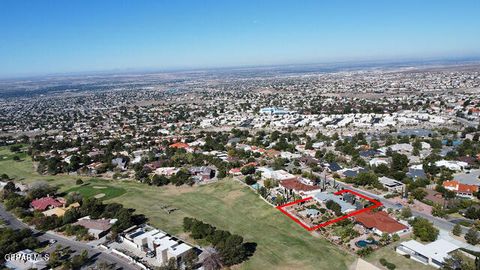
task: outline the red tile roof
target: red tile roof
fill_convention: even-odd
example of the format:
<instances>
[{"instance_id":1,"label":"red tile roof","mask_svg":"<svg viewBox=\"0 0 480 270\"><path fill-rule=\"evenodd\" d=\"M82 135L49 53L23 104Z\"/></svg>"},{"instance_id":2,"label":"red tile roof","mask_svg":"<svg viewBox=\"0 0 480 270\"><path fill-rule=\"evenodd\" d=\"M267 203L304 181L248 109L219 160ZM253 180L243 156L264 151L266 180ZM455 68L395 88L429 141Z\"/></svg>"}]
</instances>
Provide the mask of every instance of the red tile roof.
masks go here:
<instances>
[{"instance_id":1,"label":"red tile roof","mask_svg":"<svg viewBox=\"0 0 480 270\"><path fill-rule=\"evenodd\" d=\"M239 168L233 168L229 170L229 173L232 174L237 174L241 172L241 169Z\"/></svg>"},{"instance_id":2,"label":"red tile roof","mask_svg":"<svg viewBox=\"0 0 480 270\"><path fill-rule=\"evenodd\" d=\"M189 148L189 145L185 143L179 142L177 143L175 143L168 146L171 148L182 148L184 149Z\"/></svg>"},{"instance_id":3,"label":"red tile roof","mask_svg":"<svg viewBox=\"0 0 480 270\"><path fill-rule=\"evenodd\" d=\"M44 198L37 199L32 201L31 204L34 209L43 211L47 209L47 208L51 206L56 207L62 206L62 203L55 199L51 197L42 197Z\"/></svg>"},{"instance_id":4,"label":"red tile roof","mask_svg":"<svg viewBox=\"0 0 480 270\"><path fill-rule=\"evenodd\" d=\"M472 194L476 192L478 192L478 186L474 185L462 184L455 180L451 180L453 181L447 181L443 182L443 186L446 188L453 188L456 192L463 193L467 193Z\"/></svg>"},{"instance_id":5,"label":"red tile roof","mask_svg":"<svg viewBox=\"0 0 480 270\"><path fill-rule=\"evenodd\" d=\"M295 178L296 179L290 179L284 180L279 182L280 185L287 189L291 189L299 192L302 191L311 191L321 189L317 186L313 186L304 184Z\"/></svg>"},{"instance_id":6,"label":"red tile roof","mask_svg":"<svg viewBox=\"0 0 480 270\"><path fill-rule=\"evenodd\" d=\"M403 230L408 229L407 226L400 223L394 219L389 216L387 212L381 211L373 212L375 211L366 211L354 216L355 220L363 225L368 228L375 228L383 232L388 233L394 233Z\"/></svg>"}]
</instances>

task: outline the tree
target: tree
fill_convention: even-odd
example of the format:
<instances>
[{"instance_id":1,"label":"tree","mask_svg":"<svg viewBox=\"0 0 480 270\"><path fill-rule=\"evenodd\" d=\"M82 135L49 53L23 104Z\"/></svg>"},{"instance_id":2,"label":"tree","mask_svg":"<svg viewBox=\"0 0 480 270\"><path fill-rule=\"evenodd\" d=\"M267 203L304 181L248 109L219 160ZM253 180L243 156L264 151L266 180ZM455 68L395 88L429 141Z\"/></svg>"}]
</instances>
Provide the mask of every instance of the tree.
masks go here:
<instances>
[{"instance_id":1,"label":"tree","mask_svg":"<svg viewBox=\"0 0 480 270\"><path fill-rule=\"evenodd\" d=\"M98 270L112 270L117 269L116 264L110 264L106 262L101 262L97 264L97 266Z\"/></svg>"},{"instance_id":2,"label":"tree","mask_svg":"<svg viewBox=\"0 0 480 270\"><path fill-rule=\"evenodd\" d=\"M453 228L452 230L452 234L456 236L460 236L462 232L462 229L460 224L456 224Z\"/></svg>"},{"instance_id":3,"label":"tree","mask_svg":"<svg viewBox=\"0 0 480 270\"><path fill-rule=\"evenodd\" d=\"M427 194L427 192L422 188L418 188L414 189L411 193L411 194L414 198L418 200L422 200Z\"/></svg>"},{"instance_id":4,"label":"tree","mask_svg":"<svg viewBox=\"0 0 480 270\"><path fill-rule=\"evenodd\" d=\"M11 146L10 147L10 151L12 152L16 152L14 153L20 152L21 148L21 146L19 145L13 145Z\"/></svg>"},{"instance_id":5,"label":"tree","mask_svg":"<svg viewBox=\"0 0 480 270\"><path fill-rule=\"evenodd\" d=\"M410 208L409 207L405 207L403 208L402 208L401 212L401 216L405 219L410 219L408 218L412 217L412 212Z\"/></svg>"},{"instance_id":6,"label":"tree","mask_svg":"<svg viewBox=\"0 0 480 270\"><path fill-rule=\"evenodd\" d=\"M373 172L362 172L358 174L354 180L356 184L360 185L365 186L365 185L376 186L379 184L377 175Z\"/></svg>"},{"instance_id":7,"label":"tree","mask_svg":"<svg viewBox=\"0 0 480 270\"><path fill-rule=\"evenodd\" d=\"M12 181L9 181L4 187L4 189L3 187L4 192L10 192L8 193L15 192L17 189L15 185Z\"/></svg>"},{"instance_id":8,"label":"tree","mask_svg":"<svg viewBox=\"0 0 480 270\"><path fill-rule=\"evenodd\" d=\"M284 168L285 164L285 160L281 158L276 158L273 163L272 166L273 169L275 170L279 170Z\"/></svg>"},{"instance_id":9,"label":"tree","mask_svg":"<svg viewBox=\"0 0 480 270\"><path fill-rule=\"evenodd\" d=\"M249 175L255 173L255 167L251 165L249 165L242 167L241 172L244 175Z\"/></svg>"},{"instance_id":10,"label":"tree","mask_svg":"<svg viewBox=\"0 0 480 270\"><path fill-rule=\"evenodd\" d=\"M191 231L191 236L195 239L203 239L207 242L213 245L214 248L220 252L222 264L229 266L240 263L246 259L249 254L243 241L243 237L231 233L227 231L219 230L212 226L201 221L191 218L184 218L184 231ZM217 269L215 265L210 269Z\"/></svg>"},{"instance_id":11,"label":"tree","mask_svg":"<svg viewBox=\"0 0 480 270\"><path fill-rule=\"evenodd\" d=\"M218 270L222 268L223 266L222 260L220 255L216 249L211 247L207 247L204 251L205 257L204 256L203 267L207 270Z\"/></svg>"},{"instance_id":12,"label":"tree","mask_svg":"<svg viewBox=\"0 0 480 270\"><path fill-rule=\"evenodd\" d=\"M383 266L390 270L392 270L396 269L396 265L387 261L385 258L381 258L379 261Z\"/></svg>"},{"instance_id":13,"label":"tree","mask_svg":"<svg viewBox=\"0 0 480 270\"><path fill-rule=\"evenodd\" d=\"M408 165L409 161L407 156L403 154L400 154L395 152L395 153L392 154L392 158L391 169L395 171L401 171L405 170Z\"/></svg>"},{"instance_id":14,"label":"tree","mask_svg":"<svg viewBox=\"0 0 480 270\"><path fill-rule=\"evenodd\" d=\"M256 181L251 175L247 175L245 178L245 183L248 185L252 185L256 183Z\"/></svg>"},{"instance_id":15,"label":"tree","mask_svg":"<svg viewBox=\"0 0 480 270\"><path fill-rule=\"evenodd\" d=\"M390 169L386 164L380 164L374 168L374 172L381 175L387 175L389 173Z\"/></svg>"},{"instance_id":16,"label":"tree","mask_svg":"<svg viewBox=\"0 0 480 270\"><path fill-rule=\"evenodd\" d=\"M387 245L390 241L391 239L389 234L388 233L384 233L381 235L380 242L383 245Z\"/></svg>"},{"instance_id":17,"label":"tree","mask_svg":"<svg viewBox=\"0 0 480 270\"><path fill-rule=\"evenodd\" d=\"M427 219L419 217L417 217L412 221L410 223L413 228L413 232L416 237L420 238L421 241L428 242L432 242L436 240L438 236L439 232L439 230L433 226L434 225L427 220Z\"/></svg>"},{"instance_id":18,"label":"tree","mask_svg":"<svg viewBox=\"0 0 480 270\"><path fill-rule=\"evenodd\" d=\"M464 237L467 242L468 243L472 245L477 245L480 241L478 230L472 227L468 231L465 235Z\"/></svg>"},{"instance_id":19,"label":"tree","mask_svg":"<svg viewBox=\"0 0 480 270\"><path fill-rule=\"evenodd\" d=\"M396 242L400 240L400 236L399 235L395 233L394 235L393 233L392 240L394 242Z\"/></svg>"},{"instance_id":20,"label":"tree","mask_svg":"<svg viewBox=\"0 0 480 270\"><path fill-rule=\"evenodd\" d=\"M440 204L435 203L432 208L432 212L431 212L433 216L435 216L442 217L442 218L446 216L447 214L446 212Z\"/></svg>"},{"instance_id":21,"label":"tree","mask_svg":"<svg viewBox=\"0 0 480 270\"><path fill-rule=\"evenodd\" d=\"M465 213L465 217L466 217L470 219L478 219L479 217L480 211L476 211L478 210L474 207L468 207Z\"/></svg>"},{"instance_id":22,"label":"tree","mask_svg":"<svg viewBox=\"0 0 480 270\"><path fill-rule=\"evenodd\" d=\"M185 264L185 270L193 270L198 260L198 256L196 252L194 250L190 250L186 252L188 253L184 255L183 260Z\"/></svg>"},{"instance_id":23,"label":"tree","mask_svg":"<svg viewBox=\"0 0 480 270\"><path fill-rule=\"evenodd\" d=\"M326 203L326 207L331 210L336 214L334 215L340 216L342 215L341 206L337 203L332 200L328 200Z\"/></svg>"},{"instance_id":24,"label":"tree","mask_svg":"<svg viewBox=\"0 0 480 270\"><path fill-rule=\"evenodd\" d=\"M219 168L218 171L217 178L221 179L225 177L226 177L226 170L223 168Z\"/></svg>"},{"instance_id":25,"label":"tree","mask_svg":"<svg viewBox=\"0 0 480 270\"><path fill-rule=\"evenodd\" d=\"M444 270L455 270L459 269L464 270L472 270L476 269L477 265L476 264L476 259L474 263L474 261L462 254L458 252L454 252L449 256L444 259L444 263L441 269Z\"/></svg>"},{"instance_id":26,"label":"tree","mask_svg":"<svg viewBox=\"0 0 480 270\"><path fill-rule=\"evenodd\" d=\"M53 195L57 192L58 188L59 187L49 185L48 183L44 182L37 182L33 184L32 185L28 194L30 198L35 199L44 197L48 195Z\"/></svg>"},{"instance_id":27,"label":"tree","mask_svg":"<svg viewBox=\"0 0 480 270\"><path fill-rule=\"evenodd\" d=\"M234 265L239 263L245 260L247 256L247 252L243 243L243 237L236 235L230 235L224 242L216 246L219 250L221 252L223 263L228 266Z\"/></svg>"}]
</instances>

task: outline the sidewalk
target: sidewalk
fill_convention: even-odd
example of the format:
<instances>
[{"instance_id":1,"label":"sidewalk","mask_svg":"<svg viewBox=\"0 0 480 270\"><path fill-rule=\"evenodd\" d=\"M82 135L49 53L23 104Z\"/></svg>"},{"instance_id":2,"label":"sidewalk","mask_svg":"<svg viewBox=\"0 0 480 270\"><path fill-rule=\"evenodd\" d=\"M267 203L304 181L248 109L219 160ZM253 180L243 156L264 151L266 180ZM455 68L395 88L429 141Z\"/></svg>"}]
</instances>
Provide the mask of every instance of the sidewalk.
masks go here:
<instances>
[{"instance_id":1,"label":"sidewalk","mask_svg":"<svg viewBox=\"0 0 480 270\"><path fill-rule=\"evenodd\" d=\"M462 241L460 241L456 239L451 236L449 231L444 230L440 229L439 232L439 239L443 239L456 245L460 247L468 249L476 252L480 252L480 247L472 245Z\"/></svg>"}]
</instances>

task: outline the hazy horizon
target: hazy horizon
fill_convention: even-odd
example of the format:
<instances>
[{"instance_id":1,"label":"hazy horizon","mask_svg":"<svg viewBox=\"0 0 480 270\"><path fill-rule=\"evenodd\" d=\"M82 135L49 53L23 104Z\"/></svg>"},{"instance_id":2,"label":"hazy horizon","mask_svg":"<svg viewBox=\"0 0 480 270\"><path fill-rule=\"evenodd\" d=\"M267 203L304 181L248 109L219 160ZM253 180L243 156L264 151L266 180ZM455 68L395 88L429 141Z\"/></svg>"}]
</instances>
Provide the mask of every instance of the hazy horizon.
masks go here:
<instances>
[{"instance_id":1,"label":"hazy horizon","mask_svg":"<svg viewBox=\"0 0 480 270\"><path fill-rule=\"evenodd\" d=\"M471 0L457 1L414 1L388 2L375 0L330 2L306 1L298 2L269 0L260 2L252 1L155 1L30 1L20 0L0 2L0 32L3 41L0 45L0 78L35 76L53 74L143 70L168 70L311 64L319 63L367 61L391 61L480 57L480 2Z\"/></svg>"}]
</instances>

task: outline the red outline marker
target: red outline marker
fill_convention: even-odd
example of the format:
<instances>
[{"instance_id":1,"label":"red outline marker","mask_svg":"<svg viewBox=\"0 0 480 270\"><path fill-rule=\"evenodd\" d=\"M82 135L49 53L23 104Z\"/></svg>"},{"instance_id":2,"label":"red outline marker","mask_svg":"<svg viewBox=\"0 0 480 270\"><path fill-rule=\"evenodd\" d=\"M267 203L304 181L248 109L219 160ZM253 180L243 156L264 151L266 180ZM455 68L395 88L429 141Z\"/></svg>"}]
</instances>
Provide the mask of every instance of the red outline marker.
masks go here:
<instances>
[{"instance_id":1,"label":"red outline marker","mask_svg":"<svg viewBox=\"0 0 480 270\"><path fill-rule=\"evenodd\" d=\"M334 193L335 195L339 195L345 193L351 193L359 197L369 201L373 203L373 205L366 208L360 209L350 213L342 216L322 223L312 227L308 226L302 222L297 218L282 208L293 205L313 199L313 197L309 197L292 202L282 205L275 207L290 218L295 222L300 225L304 228L309 231L317 230L318 229L340 221L345 219L359 214L363 212L377 208L383 205L382 203L376 200L363 195L357 192L348 189L344 189Z\"/></svg>"}]
</instances>

